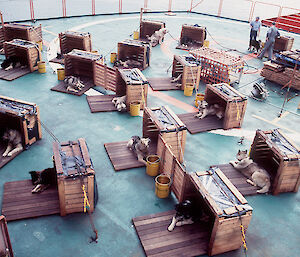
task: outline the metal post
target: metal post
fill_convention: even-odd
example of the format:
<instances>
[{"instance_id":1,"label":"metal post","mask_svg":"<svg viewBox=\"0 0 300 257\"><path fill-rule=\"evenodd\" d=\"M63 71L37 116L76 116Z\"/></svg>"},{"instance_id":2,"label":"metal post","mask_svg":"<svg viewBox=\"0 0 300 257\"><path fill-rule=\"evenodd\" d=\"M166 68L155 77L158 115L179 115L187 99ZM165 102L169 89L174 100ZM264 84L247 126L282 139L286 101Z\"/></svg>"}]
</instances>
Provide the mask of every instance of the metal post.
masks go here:
<instances>
[{"instance_id":1,"label":"metal post","mask_svg":"<svg viewBox=\"0 0 300 257\"><path fill-rule=\"evenodd\" d=\"M171 11L172 7L171 9L172 5L172 0L169 0L168 11L168 12L172 12Z\"/></svg>"},{"instance_id":2,"label":"metal post","mask_svg":"<svg viewBox=\"0 0 300 257\"><path fill-rule=\"evenodd\" d=\"M254 3L252 0L252 2L249 15L248 21L250 22L252 19L254 7Z\"/></svg>"},{"instance_id":3,"label":"metal post","mask_svg":"<svg viewBox=\"0 0 300 257\"><path fill-rule=\"evenodd\" d=\"M63 17L66 17L66 0L62 0L62 9Z\"/></svg>"},{"instance_id":4,"label":"metal post","mask_svg":"<svg viewBox=\"0 0 300 257\"><path fill-rule=\"evenodd\" d=\"M220 16L221 14L223 2L223 0L220 0L218 12L218 14L216 15Z\"/></svg>"},{"instance_id":5,"label":"metal post","mask_svg":"<svg viewBox=\"0 0 300 257\"><path fill-rule=\"evenodd\" d=\"M34 11L33 0L30 0L30 8L31 20L33 21L35 19L34 16Z\"/></svg>"},{"instance_id":6,"label":"metal post","mask_svg":"<svg viewBox=\"0 0 300 257\"><path fill-rule=\"evenodd\" d=\"M95 0L92 0L92 15L95 15Z\"/></svg>"},{"instance_id":7,"label":"metal post","mask_svg":"<svg viewBox=\"0 0 300 257\"><path fill-rule=\"evenodd\" d=\"M191 13L193 6L193 0L191 0L190 10L189 10Z\"/></svg>"},{"instance_id":8,"label":"metal post","mask_svg":"<svg viewBox=\"0 0 300 257\"><path fill-rule=\"evenodd\" d=\"M144 9L148 8L148 0L144 0Z\"/></svg>"},{"instance_id":9,"label":"metal post","mask_svg":"<svg viewBox=\"0 0 300 257\"><path fill-rule=\"evenodd\" d=\"M122 14L122 0L119 0L119 14Z\"/></svg>"}]
</instances>

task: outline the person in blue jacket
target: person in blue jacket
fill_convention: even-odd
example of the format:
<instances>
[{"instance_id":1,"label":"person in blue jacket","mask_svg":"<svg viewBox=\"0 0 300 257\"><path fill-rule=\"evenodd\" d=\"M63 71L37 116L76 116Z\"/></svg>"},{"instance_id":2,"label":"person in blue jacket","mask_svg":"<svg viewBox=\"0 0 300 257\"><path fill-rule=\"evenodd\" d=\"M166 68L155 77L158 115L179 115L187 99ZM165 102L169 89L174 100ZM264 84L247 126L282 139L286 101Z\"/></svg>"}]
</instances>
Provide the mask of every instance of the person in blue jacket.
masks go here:
<instances>
[{"instance_id":1,"label":"person in blue jacket","mask_svg":"<svg viewBox=\"0 0 300 257\"><path fill-rule=\"evenodd\" d=\"M248 50L252 49L251 48L251 43L254 39L256 42L256 37L259 36L260 31L261 23L259 19L261 18L257 17L256 18L256 19L250 22L250 28L251 26L250 35L249 47Z\"/></svg>"}]
</instances>

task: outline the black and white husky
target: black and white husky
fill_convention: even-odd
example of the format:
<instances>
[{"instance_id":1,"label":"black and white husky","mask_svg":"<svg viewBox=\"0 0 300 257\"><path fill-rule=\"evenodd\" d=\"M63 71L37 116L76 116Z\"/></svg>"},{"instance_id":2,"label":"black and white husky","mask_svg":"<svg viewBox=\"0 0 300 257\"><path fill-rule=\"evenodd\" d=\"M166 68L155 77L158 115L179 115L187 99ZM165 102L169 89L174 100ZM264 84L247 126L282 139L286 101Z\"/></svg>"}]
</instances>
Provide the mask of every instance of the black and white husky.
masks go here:
<instances>
[{"instance_id":1,"label":"black and white husky","mask_svg":"<svg viewBox=\"0 0 300 257\"><path fill-rule=\"evenodd\" d=\"M43 191L49 187L50 185L54 185L57 183L56 172L54 168L48 168L41 171L31 171L29 172L31 176L32 184L36 186L32 189L32 193L39 193Z\"/></svg>"},{"instance_id":2,"label":"black and white husky","mask_svg":"<svg viewBox=\"0 0 300 257\"><path fill-rule=\"evenodd\" d=\"M15 56L11 56L9 57L2 62L1 67L3 69L6 71L16 68L20 67L22 68L26 67L26 64L22 62L22 61L19 57Z\"/></svg>"},{"instance_id":3,"label":"black and white husky","mask_svg":"<svg viewBox=\"0 0 300 257\"><path fill-rule=\"evenodd\" d=\"M76 93L82 90L85 86L82 81L78 78L74 76L67 76L64 80L65 85L66 83L66 87L67 91L75 92Z\"/></svg>"},{"instance_id":4,"label":"black and white husky","mask_svg":"<svg viewBox=\"0 0 300 257\"><path fill-rule=\"evenodd\" d=\"M223 107L222 107L218 104L213 104L211 105L209 104L204 100L200 101L198 101L198 114L195 115L196 118L202 119L206 117L207 116L211 115L215 115L220 119L222 119L224 116L225 111Z\"/></svg>"},{"instance_id":5,"label":"black and white husky","mask_svg":"<svg viewBox=\"0 0 300 257\"><path fill-rule=\"evenodd\" d=\"M5 157L7 156L8 157L12 156L14 154L18 153L18 152L23 150L22 141L22 137L20 132L16 130L12 129L7 129L9 130L6 130L2 138L3 138L3 140L7 142L7 147L5 151L2 156Z\"/></svg>"},{"instance_id":6,"label":"black and white husky","mask_svg":"<svg viewBox=\"0 0 300 257\"><path fill-rule=\"evenodd\" d=\"M135 155L139 161L145 164L146 164L145 158L149 155L149 149L150 139L148 138L141 138L138 136L132 136L130 140L128 141L127 146Z\"/></svg>"},{"instance_id":7,"label":"black and white husky","mask_svg":"<svg viewBox=\"0 0 300 257\"><path fill-rule=\"evenodd\" d=\"M112 100L112 102L115 106L119 112L125 112L127 111L126 104L126 95L119 97L114 97Z\"/></svg>"}]
</instances>

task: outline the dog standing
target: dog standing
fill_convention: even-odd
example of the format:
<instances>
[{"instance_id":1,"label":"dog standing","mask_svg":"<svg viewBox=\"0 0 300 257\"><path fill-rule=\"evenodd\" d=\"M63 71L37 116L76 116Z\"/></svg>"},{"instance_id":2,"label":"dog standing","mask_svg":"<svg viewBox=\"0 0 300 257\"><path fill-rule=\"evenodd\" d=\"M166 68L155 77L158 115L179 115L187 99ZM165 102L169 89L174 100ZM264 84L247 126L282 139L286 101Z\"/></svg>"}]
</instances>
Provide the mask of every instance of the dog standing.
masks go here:
<instances>
[{"instance_id":1,"label":"dog standing","mask_svg":"<svg viewBox=\"0 0 300 257\"><path fill-rule=\"evenodd\" d=\"M19 57L15 56L10 56L2 62L1 67L3 69L6 71L16 68L21 67L21 68L25 68L26 66L26 64L22 62L22 61Z\"/></svg>"},{"instance_id":2,"label":"dog standing","mask_svg":"<svg viewBox=\"0 0 300 257\"><path fill-rule=\"evenodd\" d=\"M258 53L258 52L261 48L261 40L251 40L250 45L250 51L256 50L256 53Z\"/></svg>"},{"instance_id":3,"label":"dog standing","mask_svg":"<svg viewBox=\"0 0 300 257\"><path fill-rule=\"evenodd\" d=\"M74 76L68 76L64 79L64 84L65 82L66 86L67 91L75 92L76 93L82 90L85 86L80 79Z\"/></svg>"},{"instance_id":4,"label":"dog standing","mask_svg":"<svg viewBox=\"0 0 300 257\"><path fill-rule=\"evenodd\" d=\"M161 28L160 30L154 32L151 36L150 38L148 35L146 36L149 41L150 41L150 45L153 47L154 47L159 44L162 44L164 37L168 32L169 31L165 28Z\"/></svg>"},{"instance_id":5,"label":"dog standing","mask_svg":"<svg viewBox=\"0 0 300 257\"><path fill-rule=\"evenodd\" d=\"M233 167L239 171L245 176L248 178L247 181L251 185L260 187L261 189L257 190L257 193L266 193L269 191L271 184L270 180L270 176L266 170L261 167L259 167L257 163L253 162L253 160L249 158L248 153L247 155L247 150L243 151L239 150L236 156L238 161L230 161L230 163Z\"/></svg>"},{"instance_id":6,"label":"dog standing","mask_svg":"<svg viewBox=\"0 0 300 257\"><path fill-rule=\"evenodd\" d=\"M148 138L141 138L138 136L132 136L130 140L128 141L127 146L129 149L130 150L134 153L138 160L139 161L145 164L146 164L145 158L149 155L149 149L150 139Z\"/></svg>"},{"instance_id":7,"label":"dog standing","mask_svg":"<svg viewBox=\"0 0 300 257\"><path fill-rule=\"evenodd\" d=\"M205 100L202 100L197 102L198 104L198 108L199 112L194 116L200 119L202 119L206 117L207 116L211 115L215 115L219 118L217 119L222 119L224 116L225 111L223 107L222 107L218 104L209 105Z\"/></svg>"},{"instance_id":8,"label":"dog standing","mask_svg":"<svg viewBox=\"0 0 300 257\"><path fill-rule=\"evenodd\" d=\"M12 129L7 129L9 130L6 130L2 138L3 138L3 140L8 142L7 148L6 149L2 156L5 157L7 156L8 157L12 156L14 154L18 153L18 152L23 150L22 141L22 137L20 132L16 130Z\"/></svg>"},{"instance_id":9,"label":"dog standing","mask_svg":"<svg viewBox=\"0 0 300 257\"><path fill-rule=\"evenodd\" d=\"M117 97L113 98L112 101L112 102L115 106L119 112L125 112L127 111L126 104L126 95L123 96L119 97Z\"/></svg>"},{"instance_id":10,"label":"dog standing","mask_svg":"<svg viewBox=\"0 0 300 257\"><path fill-rule=\"evenodd\" d=\"M42 171L31 171L29 172L31 176L32 184L36 186L32 189L32 193L39 193L47 189L49 186L58 184L57 183L56 172L54 168L48 168Z\"/></svg>"}]
</instances>

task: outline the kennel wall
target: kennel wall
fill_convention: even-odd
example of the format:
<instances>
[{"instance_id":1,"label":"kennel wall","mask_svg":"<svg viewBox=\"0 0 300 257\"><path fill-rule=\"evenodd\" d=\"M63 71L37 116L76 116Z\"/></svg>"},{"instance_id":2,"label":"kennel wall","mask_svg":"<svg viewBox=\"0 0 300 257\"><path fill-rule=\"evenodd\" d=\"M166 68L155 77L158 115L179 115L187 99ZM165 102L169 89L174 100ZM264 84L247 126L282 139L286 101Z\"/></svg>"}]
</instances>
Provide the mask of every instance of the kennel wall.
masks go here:
<instances>
[{"instance_id":1,"label":"kennel wall","mask_svg":"<svg viewBox=\"0 0 300 257\"><path fill-rule=\"evenodd\" d=\"M15 256L13 254L12 248L8 231L7 227L7 223L5 217L2 215L0 215L0 253L5 253L7 254L3 256L11 257Z\"/></svg>"},{"instance_id":2,"label":"kennel wall","mask_svg":"<svg viewBox=\"0 0 300 257\"><path fill-rule=\"evenodd\" d=\"M42 41L42 30L41 23L39 26L35 26L23 24L19 24L14 23L10 24L5 24L4 27L4 33L5 41L10 41L14 39L22 39L28 41L30 41L36 43Z\"/></svg>"},{"instance_id":3,"label":"kennel wall","mask_svg":"<svg viewBox=\"0 0 300 257\"><path fill-rule=\"evenodd\" d=\"M172 152L177 159L181 162L183 161L185 146L187 130L186 126L185 126L174 112L167 106L163 106L158 108L145 108L143 116L143 137L149 137L153 143L158 141L159 134L169 146L171 148ZM156 150L159 151L159 148Z\"/></svg>"},{"instance_id":4,"label":"kennel wall","mask_svg":"<svg viewBox=\"0 0 300 257\"><path fill-rule=\"evenodd\" d=\"M71 141L63 143L53 143L54 162L57 173L58 191L59 197L60 211L61 217L71 213L80 212L84 212L85 206L84 202L85 196L84 198L83 184L85 188L86 195L90 205L89 209L92 213L94 210L94 199L95 185L95 173L85 140L81 138L76 141Z\"/></svg>"},{"instance_id":5,"label":"kennel wall","mask_svg":"<svg viewBox=\"0 0 300 257\"><path fill-rule=\"evenodd\" d=\"M242 242L241 223L246 231L252 216L252 207L247 202L247 201L228 179L218 167L212 167L207 171L195 172L186 174L184 183L183 184L183 200L190 199L196 201L200 209L201 209L208 214L210 226L209 230L208 255L210 256L219 254L237 249L242 246Z\"/></svg>"},{"instance_id":6,"label":"kennel wall","mask_svg":"<svg viewBox=\"0 0 300 257\"><path fill-rule=\"evenodd\" d=\"M87 51L92 51L92 46L91 37L90 33L86 32L67 31L59 34L59 38L60 44L61 54L66 54L70 52L74 49L82 50Z\"/></svg>"},{"instance_id":7,"label":"kennel wall","mask_svg":"<svg viewBox=\"0 0 300 257\"><path fill-rule=\"evenodd\" d=\"M204 99L206 101L210 104L214 104L217 103L225 108L225 112L223 120L223 129L237 128L241 127L244 117L246 109L247 103L247 98L232 87L225 83L221 83L212 85L208 84L206 87Z\"/></svg>"},{"instance_id":8,"label":"kennel wall","mask_svg":"<svg viewBox=\"0 0 300 257\"><path fill-rule=\"evenodd\" d=\"M267 170L271 177L271 190L274 195L284 192L297 192L299 188L300 180L300 148L295 145L282 131L278 129L273 129L275 130L265 131L257 130L255 137L251 146L250 157L252 159Z\"/></svg>"},{"instance_id":9,"label":"kennel wall","mask_svg":"<svg viewBox=\"0 0 300 257\"><path fill-rule=\"evenodd\" d=\"M180 44L185 44L185 40L193 40L199 42L199 47L203 46L204 42L204 41L206 38L206 27L200 26L191 25L187 24L183 24L182 27L180 39Z\"/></svg>"},{"instance_id":10,"label":"kennel wall","mask_svg":"<svg viewBox=\"0 0 300 257\"><path fill-rule=\"evenodd\" d=\"M118 60L126 61L128 59L134 60L139 62L141 63L141 67L129 67L132 68L138 68L142 70L146 69L150 64L150 58L151 48L149 43L141 41L128 39L118 43L118 52L117 57L118 55Z\"/></svg>"},{"instance_id":11,"label":"kennel wall","mask_svg":"<svg viewBox=\"0 0 300 257\"><path fill-rule=\"evenodd\" d=\"M196 58L190 55L174 55L172 71L172 77L176 78L181 74L182 74L181 81L181 88L183 91L185 86L193 86L193 84L197 90L200 82L201 64L201 63L196 60Z\"/></svg>"},{"instance_id":12,"label":"kennel wall","mask_svg":"<svg viewBox=\"0 0 300 257\"><path fill-rule=\"evenodd\" d=\"M274 50L275 51L279 51L279 52L283 51L287 51L292 49L294 41L294 38L289 36L280 36L280 37L275 39Z\"/></svg>"},{"instance_id":13,"label":"kennel wall","mask_svg":"<svg viewBox=\"0 0 300 257\"><path fill-rule=\"evenodd\" d=\"M30 70L32 72L38 69L38 68L37 64L40 59L40 54L38 45L34 43L24 40L19 39L15 39L7 43L6 41L4 44L4 50L6 58L10 57L11 56L16 56L20 58L26 62L28 67Z\"/></svg>"},{"instance_id":14,"label":"kennel wall","mask_svg":"<svg viewBox=\"0 0 300 257\"><path fill-rule=\"evenodd\" d=\"M239 83L243 72L244 65L244 61L239 57L224 51L216 49L205 47L201 47L201 48L189 51L191 54L196 57L199 62L200 60L201 66L201 79L206 83L214 84L219 83L229 83L227 84Z\"/></svg>"},{"instance_id":15,"label":"kennel wall","mask_svg":"<svg viewBox=\"0 0 300 257\"><path fill-rule=\"evenodd\" d=\"M3 48L3 45L5 41L4 32L4 30L2 26L0 29L0 49Z\"/></svg>"},{"instance_id":16,"label":"kennel wall","mask_svg":"<svg viewBox=\"0 0 300 257\"><path fill-rule=\"evenodd\" d=\"M142 20L140 24L140 28L139 39L142 40L148 40L147 37L147 36L151 37L154 33L162 28L164 28L166 27L165 22L160 21L146 20Z\"/></svg>"}]
</instances>

